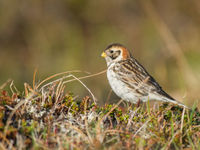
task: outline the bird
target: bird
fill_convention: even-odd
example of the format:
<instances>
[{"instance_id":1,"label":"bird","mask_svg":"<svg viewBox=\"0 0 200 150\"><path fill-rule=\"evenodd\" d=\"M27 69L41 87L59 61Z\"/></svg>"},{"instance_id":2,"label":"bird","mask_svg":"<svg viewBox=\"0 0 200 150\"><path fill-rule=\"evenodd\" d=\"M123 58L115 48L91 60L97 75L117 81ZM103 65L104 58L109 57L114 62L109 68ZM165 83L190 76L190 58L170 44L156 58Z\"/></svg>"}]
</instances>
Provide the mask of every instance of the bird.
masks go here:
<instances>
[{"instance_id":1,"label":"bird","mask_svg":"<svg viewBox=\"0 0 200 150\"><path fill-rule=\"evenodd\" d=\"M155 100L165 102L173 103L187 108L187 106L176 100L164 91L160 85L158 83L147 71L139 62L135 59L127 48L121 44L117 43L113 43L113 44L108 45L106 49L102 52L101 56L106 59L107 69L107 78L112 89L117 96L126 101L137 104L141 101L146 102L151 100Z\"/></svg>"}]
</instances>

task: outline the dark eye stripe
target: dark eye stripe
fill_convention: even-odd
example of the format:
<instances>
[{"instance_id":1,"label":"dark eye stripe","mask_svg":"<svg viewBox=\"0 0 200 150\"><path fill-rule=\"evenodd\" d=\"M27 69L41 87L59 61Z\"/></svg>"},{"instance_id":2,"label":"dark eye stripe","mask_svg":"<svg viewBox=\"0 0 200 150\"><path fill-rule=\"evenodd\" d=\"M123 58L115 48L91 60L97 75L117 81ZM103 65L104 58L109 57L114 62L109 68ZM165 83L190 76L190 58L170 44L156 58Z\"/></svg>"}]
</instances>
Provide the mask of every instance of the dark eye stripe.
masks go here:
<instances>
[{"instance_id":1,"label":"dark eye stripe","mask_svg":"<svg viewBox=\"0 0 200 150\"><path fill-rule=\"evenodd\" d=\"M119 50L115 51L112 52L114 53L110 53L113 55L109 56L113 59L112 60L116 59L120 54L122 52Z\"/></svg>"}]
</instances>

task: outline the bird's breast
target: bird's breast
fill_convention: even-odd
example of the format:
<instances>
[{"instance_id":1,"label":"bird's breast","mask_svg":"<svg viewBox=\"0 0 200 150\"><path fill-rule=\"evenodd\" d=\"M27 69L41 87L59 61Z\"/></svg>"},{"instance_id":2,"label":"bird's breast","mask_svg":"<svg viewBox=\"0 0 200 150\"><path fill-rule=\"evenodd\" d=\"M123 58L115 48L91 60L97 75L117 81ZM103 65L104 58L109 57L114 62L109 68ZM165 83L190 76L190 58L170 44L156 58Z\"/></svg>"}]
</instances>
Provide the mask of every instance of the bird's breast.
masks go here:
<instances>
[{"instance_id":1,"label":"bird's breast","mask_svg":"<svg viewBox=\"0 0 200 150\"><path fill-rule=\"evenodd\" d=\"M128 86L127 85L127 84L122 81L122 76L120 76L120 69L116 67L110 66L107 71L107 77L110 85L112 89L115 93L116 95L125 100L129 101L133 103L136 103L138 100L138 96L134 93L134 89L132 89Z\"/></svg>"}]
</instances>

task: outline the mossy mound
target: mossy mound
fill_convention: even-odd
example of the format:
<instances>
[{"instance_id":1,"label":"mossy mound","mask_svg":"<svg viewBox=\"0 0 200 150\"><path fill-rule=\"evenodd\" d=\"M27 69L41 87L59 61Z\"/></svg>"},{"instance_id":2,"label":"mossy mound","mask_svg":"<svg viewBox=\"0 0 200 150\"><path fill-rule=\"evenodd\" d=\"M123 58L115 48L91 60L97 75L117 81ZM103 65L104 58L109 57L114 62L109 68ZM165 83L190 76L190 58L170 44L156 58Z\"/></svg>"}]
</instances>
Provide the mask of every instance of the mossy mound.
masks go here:
<instances>
[{"instance_id":1,"label":"mossy mound","mask_svg":"<svg viewBox=\"0 0 200 150\"><path fill-rule=\"evenodd\" d=\"M119 103L116 105L105 104L105 106L101 107L97 105L88 96L76 102L72 93L68 93L63 90L58 91L58 86L50 86L44 90L38 91L30 88L25 88L24 94L19 94L19 92L13 92L10 94L4 90L1 91L0 102L0 147L6 149L56 149L60 148L65 149L105 149L109 148L116 149L126 149L130 148L139 149L157 149L166 148L170 149L191 148L196 149L200 148L200 114L196 107L190 110L181 108L181 107L168 104L163 104L156 108L151 108L147 105L136 107L128 105L125 107L119 107Z\"/></svg>"}]
</instances>

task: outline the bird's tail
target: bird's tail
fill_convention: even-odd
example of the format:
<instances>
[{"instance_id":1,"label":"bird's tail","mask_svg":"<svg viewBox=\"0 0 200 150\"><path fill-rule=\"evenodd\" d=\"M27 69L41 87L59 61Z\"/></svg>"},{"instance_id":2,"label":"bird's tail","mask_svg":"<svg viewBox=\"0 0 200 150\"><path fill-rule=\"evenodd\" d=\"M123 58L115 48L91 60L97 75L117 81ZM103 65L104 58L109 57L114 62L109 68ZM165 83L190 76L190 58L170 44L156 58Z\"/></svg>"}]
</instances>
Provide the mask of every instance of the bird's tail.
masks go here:
<instances>
[{"instance_id":1,"label":"bird's tail","mask_svg":"<svg viewBox=\"0 0 200 150\"><path fill-rule=\"evenodd\" d=\"M158 92L161 96L162 94L162 101L169 102L176 104L185 108L190 108L188 107L182 103L178 101L166 93L166 92L162 90Z\"/></svg>"},{"instance_id":2,"label":"bird's tail","mask_svg":"<svg viewBox=\"0 0 200 150\"><path fill-rule=\"evenodd\" d=\"M163 101L168 102L170 102L176 104L185 108L190 108L188 107L182 103L174 99L170 99L165 97L163 97Z\"/></svg>"}]
</instances>

